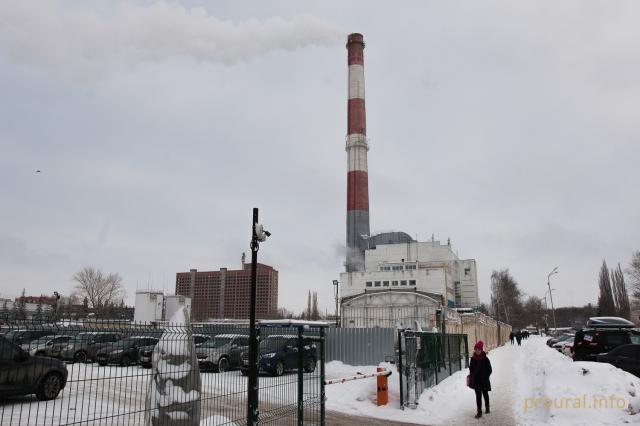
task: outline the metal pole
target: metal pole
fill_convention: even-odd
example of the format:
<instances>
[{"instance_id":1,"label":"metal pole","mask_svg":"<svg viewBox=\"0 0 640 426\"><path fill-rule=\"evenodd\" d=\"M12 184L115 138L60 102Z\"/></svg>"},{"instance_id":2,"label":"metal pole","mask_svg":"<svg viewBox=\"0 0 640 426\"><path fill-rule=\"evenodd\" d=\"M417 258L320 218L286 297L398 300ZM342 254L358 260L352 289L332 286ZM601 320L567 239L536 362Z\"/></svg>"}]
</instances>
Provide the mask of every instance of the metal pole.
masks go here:
<instances>
[{"instance_id":1,"label":"metal pole","mask_svg":"<svg viewBox=\"0 0 640 426\"><path fill-rule=\"evenodd\" d=\"M403 332L400 330L398 330L398 370L399 374L400 394L400 408L404 411L404 401L403 374L404 376L402 357L403 357L402 348L402 340Z\"/></svg>"},{"instance_id":2,"label":"metal pole","mask_svg":"<svg viewBox=\"0 0 640 426\"><path fill-rule=\"evenodd\" d=\"M320 335L320 388L321 386L320 395L320 403L321 407L320 418L320 425L324 426L326 421L325 416L325 401L326 397L325 390L325 332L323 327L320 327L319 331Z\"/></svg>"},{"instance_id":3,"label":"metal pole","mask_svg":"<svg viewBox=\"0 0 640 426\"><path fill-rule=\"evenodd\" d=\"M298 336L297 348L298 352L297 361L298 376L297 389L297 422L298 426L304 426L304 388L303 353L304 349L303 334L303 326L298 326L297 334Z\"/></svg>"},{"instance_id":4,"label":"metal pole","mask_svg":"<svg viewBox=\"0 0 640 426\"><path fill-rule=\"evenodd\" d=\"M338 287L339 283L337 280L333 280L333 283L335 287L335 315L336 327L340 327L338 314L339 298L339 294Z\"/></svg>"},{"instance_id":5,"label":"metal pole","mask_svg":"<svg viewBox=\"0 0 640 426\"><path fill-rule=\"evenodd\" d=\"M558 268L556 267L548 276L548 281L547 281L549 292L552 309L553 318L554 324L554 332L557 332L557 325L556 320L555 311L550 284L550 276L556 273Z\"/></svg>"},{"instance_id":6,"label":"metal pole","mask_svg":"<svg viewBox=\"0 0 640 426\"><path fill-rule=\"evenodd\" d=\"M258 346L256 328L255 322L256 318L257 278L257 256L259 245L256 233L256 226L258 222L258 208L253 208L252 235L250 247L252 252L251 269L250 317L249 331L250 335L249 344L249 368L247 398L247 425L253 426L257 425L259 416L258 407Z\"/></svg>"}]
</instances>

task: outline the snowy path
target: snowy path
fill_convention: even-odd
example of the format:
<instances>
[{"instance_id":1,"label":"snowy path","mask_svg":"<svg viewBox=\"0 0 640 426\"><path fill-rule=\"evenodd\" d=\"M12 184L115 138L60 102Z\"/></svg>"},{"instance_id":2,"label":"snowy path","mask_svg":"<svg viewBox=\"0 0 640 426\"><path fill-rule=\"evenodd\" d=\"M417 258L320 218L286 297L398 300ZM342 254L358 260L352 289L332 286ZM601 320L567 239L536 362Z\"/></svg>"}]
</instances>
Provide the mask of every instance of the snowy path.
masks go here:
<instances>
[{"instance_id":1,"label":"snowy path","mask_svg":"<svg viewBox=\"0 0 640 426\"><path fill-rule=\"evenodd\" d=\"M508 344L489 353L493 371L491 378L492 391L489 392L491 413L485 414L479 419L474 418L476 413L475 400L475 393L469 389L461 399L459 410L455 410L448 424L457 426L468 425L484 425L509 426L517 424L514 414L514 409L517 405L515 399L517 394L515 380L517 367L523 352L521 347Z\"/></svg>"},{"instance_id":2,"label":"snowy path","mask_svg":"<svg viewBox=\"0 0 640 426\"><path fill-rule=\"evenodd\" d=\"M399 405L399 386L396 374L392 375L389 382L389 405L380 408L374 405L375 384L362 380L327 387L327 410L340 412L352 418L359 417L363 424L373 423L369 419L387 419L399 424L409 424L459 426L465 425L530 426L549 425L568 426L640 424L640 379L609 364L590 362L576 362L545 345L545 338L531 337L520 346L507 344L488 353L494 370L491 379L493 389L490 393L491 413L475 420L475 393L466 386L467 369L455 373L434 387L424 391L415 409L400 410ZM375 367L355 367L333 362L327 365L328 374L340 376L369 371Z\"/></svg>"}]
</instances>

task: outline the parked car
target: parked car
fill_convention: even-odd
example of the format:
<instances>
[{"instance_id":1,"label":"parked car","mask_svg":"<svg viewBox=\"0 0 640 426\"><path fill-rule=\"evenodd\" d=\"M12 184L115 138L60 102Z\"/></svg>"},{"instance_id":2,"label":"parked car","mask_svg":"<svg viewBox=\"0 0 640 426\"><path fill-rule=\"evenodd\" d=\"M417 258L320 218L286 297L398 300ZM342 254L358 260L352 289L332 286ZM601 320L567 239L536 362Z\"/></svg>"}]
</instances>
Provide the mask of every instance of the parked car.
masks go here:
<instances>
[{"instance_id":1,"label":"parked car","mask_svg":"<svg viewBox=\"0 0 640 426\"><path fill-rule=\"evenodd\" d=\"M42 328L35 330L26 330L28 329L11 330L9 331L3 336L8 340L17 345L21 346L28 343L32 341L48 335L56 334L56 330L48 328Z\"/></svg>"},{"instance_id":2,"label":"parked car","mask_svg":"<svg viewBox=\"0 0 640 426\"><path fill-rule=\"evenodd\" d=\"M617 347L607 353L598 354L595 359L599 362L609 363L640 378L640 344L625 344Z\"/></svg>"},{"instance_id":3,"label":"parked car","mask_svg":"<svg viewBox=\"0 0 640 426\"><path fill-rule=\"evenodd\" d=\"M573 347L573 357L574 361L595 361L599 353L607 353L619 346L634 343L640 343L640 332L634 329L634 324L622 318L612 317L595 317L589 319L587 325L591 327L576 332Z\"/></svg>"},{"instance_id":4,"label":"parked car","mask_svg":"<svg viewBox=\"0 0 640 426\"><path fill-rule=\"evenodd\" d=\"M197 354L199 366L202 371L208 371L225 372L240 366L241 359L238 355L240 352L248 347L249 336L241 334L221 334L214 337L201 345L197 349ZM236 356L232 356L235 352Z\"/></svg>"},{"instance_id":5,"label":"parked car","mask_svg":"<svg viewBox=\"0 0 640 426\"><path fill-rule=\"evenodd\" d=\"M33 356L5 338L0 336L0 397L9 396L35 394L39 400L48 400L55 399L66 384L68 372L64 363L56 359L47 357Z\"/></svg>"},{"instance_id":6,"label":"parked car","mask_svg":"<svg viewBox=\"0 0 640 426\"><path fill-rule=\"evenodd\" d=\"M553 344L552 348L568 356L571 356L571 350L573 346L574 334L566 334L559 339L559 341Z\"/></svg>"},{"instance_id":7,"label":"parked car","mask_svg":"<svg viewBox=\"0 0 640 426\"><path fill-rule=\"evenodd\" d=\"M193 338L195 346L198 347L210 340L212 336L205 334L193 334Z\"/></svg>"},{"instance_id":8,"label":"parked car","mask_svg":"<svg viewBox=\"0 0 640 426\"><path fill-rule=\"evenodd\" d=\"M103 366L110 364L118 364L122 366L128 366L133 363L137 363L139 354L139 349L142 347L154 346L158 342L158 338L146 336L131 336L103 347L97 352L96 359L98 363Z\"/></svg>"},{"instance_id":9,"label":"parked car","mask_svg":"<svg viewBox=\"0 0 640 426\"><path fill-rule=\"evenodd\" d=\"M86 362L92 360L87 353L97 345L109 342L114 342L121 339L121 333L103 332L82 332L69 341L66 345L55 345L52 349L52 354L66 361L81 362Z\"/></svg>"},{"instance_id":10,"label":"parked car","mask_svg":"<svg viewBox=\"0 0 640 426\"><path fill-rule=\"evenodd\" d=\"M152 368L152 357L155 344L140 347L138 351L138 363L141 367L146 368ZM193 337L196 348L200 347L204 343L211 339L211 336L204 334L194 334Z\"/></svg>"},{"instance_id":11,"label":"parked car","mask_svg":"<svg viewBox=\"0 0 640 426\"><path fill-rule=\"evenodd\" d=\"M53 356L52 350L55 344L61 344L66 343L74 337L70 335L49 335L40 338L36 340L30 342L26 344L21 345L21 348L26 351L31 355L38 356Z\"/></svg>"},{"instance_id":12,"label":"parked car","mask_svg":"<svg viewBox=\"0 0 640 426\"><path fill-rule=\"evenodd\" d=\"M259 371L268 373L274 376L279 376L283 374L288 370L297 368L299 359L298 344L298 337L293 335L273 335L267 337L260 342L259 347ZM305 339L303 349L302 360L304 371L309 373L314 371L316 366L317 356L316 345L311 341ZM244 351L241 356L243 364L241 370L243 375L248 375L248 351Z\"/></svg>"}]
</instances>

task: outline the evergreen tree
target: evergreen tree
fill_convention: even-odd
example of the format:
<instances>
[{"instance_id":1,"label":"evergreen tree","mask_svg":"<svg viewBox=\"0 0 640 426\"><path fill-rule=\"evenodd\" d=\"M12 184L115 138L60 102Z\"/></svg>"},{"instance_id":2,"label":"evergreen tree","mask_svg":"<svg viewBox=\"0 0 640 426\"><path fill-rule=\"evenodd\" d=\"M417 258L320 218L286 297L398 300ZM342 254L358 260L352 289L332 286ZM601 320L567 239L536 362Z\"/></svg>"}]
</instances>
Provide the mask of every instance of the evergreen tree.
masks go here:
<instances>
[{"instance_id":1,"label":"evergreen tree","mask_svg":"<svg viewBox=\"0 0 640 426\"><path fill-rule=\"evenodd\" d=\"M308 321L310 318L312 309L311 294L310 289L308 292L308 297L307 308L305 316L305 317Z\"/></svg>"},{"instance_id":2,"label":"evergreen tree","mask_svg":"<svg viewBox=\"0 0 640 426\"><path fill-rule=\"evenodd\" d=\"M313 293L312 308L311 319L313 320L317 320L320 318L320 314L318 308L317 297L317 293L315 292Z\"/></svg>"},{"instance_id":3,"label":"evergreen tree","mask_svg":"<svg viewBox=\"0 0 640 426\"><path fill-rule=\"evenodd\" d=\"M599 275L599 292L600 292L598 300L598 314L601 316L616 316L616 308L611 285L609 270L604 259Z\"/></svg>"},{"instance_id":4,"label":"evergreen tree","mask_svg":"<svg viewBox=\"0 0 640 426\"><path fill-rule=\"evenodd\" d=\"M43 310L42 303L38 303L36 311L34 315L34 320L37 321L42 321L43 317Z\"/></svg>"},{"instance_id":5,"label":"evergreen tree","mask_svg":"<svg viewBox=\"0 0 640 426\"><path fill-rule=\"evenodd\" d=\"M611 273L612 282L614 299L618 316L628 319L630 318L630 304L624 276L619 262L617 269L612 270Z\"/></svg>"},{"instance_id":6,"label":"evergreen tree","mask_svg":"<svg viewBox=\"0 0 640 426\"><path fill-rule=\"evenodd\" d=\"M25 320L27 316L26 313L26 305L25 298L26 300L25 291L24 287L21 296L17 304L17 319Z\"/></svg>"}]
</instances>

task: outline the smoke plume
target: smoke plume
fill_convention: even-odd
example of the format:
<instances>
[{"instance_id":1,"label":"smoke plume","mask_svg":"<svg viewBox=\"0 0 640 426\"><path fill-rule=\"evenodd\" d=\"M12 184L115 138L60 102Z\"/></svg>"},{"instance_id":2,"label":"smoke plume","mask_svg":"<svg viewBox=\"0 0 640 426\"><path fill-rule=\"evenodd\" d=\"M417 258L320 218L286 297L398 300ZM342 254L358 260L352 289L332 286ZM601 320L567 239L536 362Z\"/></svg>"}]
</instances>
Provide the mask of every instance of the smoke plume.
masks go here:
<instances>
[{"instance_id":1,"label":"smoke plume","mask_svg":"<svg viewBox=\"0 0 640 426\"><path fill-rule=\"evenodd\" d=\"M103 72L109 67L163 61L177 57L187 57L199 61L233 64L276 49L292 50L312 45L330 45L343 41L345 34L337 27L307 14L290 18L274 17L261 21L252 19L240 22L225 21L211 15L203 8L186 8L180 5L160 1L145 7L122 3L113 14L100 14L93 10L70 5L56 0L43 2L0 0L0 50L16 62L30 64L42 64L78 72Z\"/></svg>"}]
</instances>

